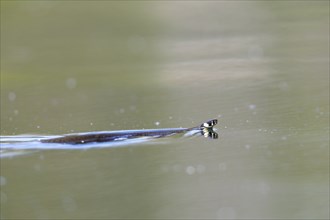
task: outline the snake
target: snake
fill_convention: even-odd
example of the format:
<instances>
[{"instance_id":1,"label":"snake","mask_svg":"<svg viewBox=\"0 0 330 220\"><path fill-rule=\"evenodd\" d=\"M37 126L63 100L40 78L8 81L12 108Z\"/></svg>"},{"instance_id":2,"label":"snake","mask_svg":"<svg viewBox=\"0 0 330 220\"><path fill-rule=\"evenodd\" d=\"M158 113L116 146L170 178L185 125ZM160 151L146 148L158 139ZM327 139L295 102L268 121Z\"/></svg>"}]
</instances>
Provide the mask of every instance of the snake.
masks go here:
<instances>
[{"instance_id":1,"label":"snake","mask_svg":"<svg viewBox=\"0 0 330 220\"><path fill-rule=\"evenodd\" d=\"M137 138L144 137L156 138L167 137L178 134L182 134L190 132L200 134L206 137L213 139L218 139L218 134L212 128L218 123L217 119L213 119L205 122L198 126L193 127L189 128L171 128L151 129L129 130L105 131L88 132L75 134L70 134L60 135L59 137L42 139L40 141L43 143L71 144L73 145L78 144L94 143L107 142L113 142L120 141Z\"/></svg>"}]
</instances>

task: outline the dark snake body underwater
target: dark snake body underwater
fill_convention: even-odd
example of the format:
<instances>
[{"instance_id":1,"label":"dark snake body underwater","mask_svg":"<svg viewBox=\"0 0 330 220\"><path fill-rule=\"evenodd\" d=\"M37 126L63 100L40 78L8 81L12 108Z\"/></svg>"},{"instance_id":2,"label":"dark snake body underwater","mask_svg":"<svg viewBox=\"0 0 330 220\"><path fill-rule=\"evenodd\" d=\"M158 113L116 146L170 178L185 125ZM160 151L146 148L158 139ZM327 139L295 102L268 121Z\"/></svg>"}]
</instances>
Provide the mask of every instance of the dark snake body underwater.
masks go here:
<instances>
[{"instance_id":1,"label":"dark snake body underwater","mask_svg":"<svg viewBox=\"0 0 330 220\"><path fill-rule=\"evenodd\" d=\"M190 128L175 128L153 129L131 130L110 131L96 132L92 132L76 134L70 134L54 138L44 139L39 140L43 143L48 143L71 144L78 144L93 143L108 142L121 141L131 139L143 137L147 137L156 138L172 136L172 135L186 133L192 131L213 139L217 139L218 137L217 133L213 131L213 126L217 124L217 119L213 119L203 123L199 126L194 127Z\"/></svg>"}]
</instances>

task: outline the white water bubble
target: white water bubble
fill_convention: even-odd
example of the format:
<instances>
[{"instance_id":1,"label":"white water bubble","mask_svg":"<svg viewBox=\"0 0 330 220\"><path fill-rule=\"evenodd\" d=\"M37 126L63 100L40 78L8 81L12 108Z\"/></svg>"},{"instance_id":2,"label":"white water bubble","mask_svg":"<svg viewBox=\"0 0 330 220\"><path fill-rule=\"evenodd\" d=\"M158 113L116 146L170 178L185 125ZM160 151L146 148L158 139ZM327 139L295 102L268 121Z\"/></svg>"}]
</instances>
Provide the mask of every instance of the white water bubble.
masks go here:
<instances>
[{"instance_id":1,"label":"white water bubble","mask_svg":"<svg viewBox=\"0 0 330 220\"><path fill-rule=\"evenodd\" d=\"M259 59L263 57L263 48L259 45L250 45L248 48L248 55L249 59L254 60L255 60Z\"/></svg>"},{"instance_id":2,"label":"white water bubble","mask_svg":"<svg viewBox=\"0 0 330 220\"><path fill-rule=\"evenodd\" d=\"M0 191L0 203L4 204L5 203L6 203L8 199L7 195L3 192Z\"/></svg>"},{"instance_id":3,"label":"white water bubble","mask_svg":"<svg viewBox=\"0 0 330 220\"><path fill-rule=\"evenodd\" d=\"M314 112L320 115L324 115L324 113L321 109L320 107L316 107L314 111L316 111Z\"/></svg>"},{"instance_id":4,"label":"white water bubble","mask_svg":"<svg viewBox=\"0 0 330 220\"><path fill-rule=\"evenodd\" d=\"M76 210L77 209L77 205L74 199L70 196L65 195L65 196L62 197L62 205L63 209L67 212L72 212Z\"/></svg>"},{"instance_id":5,"label":"white water bubble","mask_svg":"<svg viewBox=\"0 0 330 220\"><path fill-rule=\"evenodd\" d=\"M33 51L29 48L28 47L14 46L10 51L9 55L15 63L25 63L30 62L33 58Z\"/></svg>"},{"instance_id":6,"label":"white water bubble","mask_svg":"<svg viewBox=\"0 0 330 220\"><path fill-rule=\"evenodd\" d=\"M251 104L247 107L251 110L252 110L256 109L256 105L255 104Z\"/></svg>"},{"instance_id":7,"label":"white water bubble","mask_svg":"<svg viewBox=\"0 0 330 220\"><path fill-rule=\"evenodd\" d=\"M129 107L131 111L136 111L137 109L138 108L134 105L132 105Z\"/></svg>"},{"instance_id":8,"label":"white water bubble","mask_svg":"<svg viewBox=\"0 0 330 220\"><path fill-rule=\"evenodd\" d=\"M278 88L282 91L286 91L289 90L289 84L286 82L282 82L278 84Z\"/></svg>"},{"instance_id":9,"label":"white water bubble","mask_svg":"<svg viewBox=\"0 0 330 220\"><path fill-rule=\"evenodd\" d=\"M281 140L285 141L283 140L287 140L287 136L283 136L282 135Z\"/></svg>"},{"instance_id":10,"label":"white water bubble","mask_svg":"<svg viewBox=\"0 0 330 220\"><path fill-rule=\"evenodd\" d=\"M161 165L161 170L164 172L169 172L169 166L165 165L163 165L162 167Z\"/></svg>"},{"instance_id":11,"label":"white water bubble","mask_svg":"<svg viewBox=\"0 0 330 220\"><path fill-rule=\"evenodd\" d=\"M227 167L227 165L224 161L223 163L219 163L218 167L220 171L226 171Z\"/></svg>"},{"instance_id":12,"label":"white water bubble","mask_svg":"<svg viewBox=\"0 0 330 220\"><path fill-rule=\"evenodd\" d=\"M57 106L59 104L59 100L58 100L54 98L53 99L52 98L50 102L52 106Z\"/></svg>"},{"instance_id":13,"label":"white water bubble","mask_svg":"<svg viewBox=\"0 0 330 220\"><path fill-rule=\"evenodd\" d=\"M128 39L127 44L128 49L133 53L139 53L145 50L147 44L145 38L141 36L133 36Z\"/></svg>"},{"instance_id":14,"label":"white water bubble","mask_svg":"<svg viewBox=\"0 0 330 220\"><path fill-rule=\"evenodd\" d=\"M236 219L236 212L234 208L232 207L224 207L220 208L217 212L217 217L221 219Z\"/></svg>"},{"instance_id":15,"label":"white water bubble","mask_svg":"<svg viewBox=\"0 0 330 220\"><path fill-rule=\"evenodd\" d=\"M0 186L2 186L6 185L7 181L5 177L4 176L0 176Z\"/></svg>"},{"instance_id":16,"label":"white water bubble","mask_svg":"<svg viewBox=\"0 0 330 220\"><path fill-rule=\"evenodd\" d=\"M180 172L182 168L183 167L179 164L175 164L175 166L174 164L172 168L174 172Z\"/></svg>"},{"instance_id":17,"label":"white water bubble","mask_svg":"<svg viewBox=\"0 0 330 220\"><path fill-rule=\"evenodd\" d=\"M77 82L75 78L68 78L65 83L66 83L67 88L72 89L76 88L77 84Z\"/></svg>"},{"instance_id":18,"label":"white water bubble","mask_svg":"<svg viewBox=\"0 0 330 220\"><path fill-rule=\"evenodd\" d=\"M16 100L16 93L14 92L9 92L8 97L9 101L13 102L14 101Z\"/></svg>"},{"instance_id":19,"label":"white water bubble","mask_svg":"<svg viewBox=\"0 0 330 220\"><path fill-rule=\"evenodd\" d=\"M35 164L33 167L35 171L40 172L41 170L42 169L40 164Z\"/></svg>"},{"instance_id":20,"label":"white water bubble","mask_svg":"<svg viewBox=\"0 0 330 220\"><path fill-rule=\"evenodd\" d=\"M194 174L196 170L195 167L191 166L187 166L186 169L186 173L189 175L193 175Z\"/></svg>"},{"instance_id":21,"label":"white water bubble","mask_svg":"<svg viewBox=\"0 0 330 220\"><path fill-rule=\"evenodd\" d=\"M271 189L269 184L265 182L260 182L258 185L258 189L261 194L265 195L269 194L269 193Z\"/></svg>"}]
</instances>

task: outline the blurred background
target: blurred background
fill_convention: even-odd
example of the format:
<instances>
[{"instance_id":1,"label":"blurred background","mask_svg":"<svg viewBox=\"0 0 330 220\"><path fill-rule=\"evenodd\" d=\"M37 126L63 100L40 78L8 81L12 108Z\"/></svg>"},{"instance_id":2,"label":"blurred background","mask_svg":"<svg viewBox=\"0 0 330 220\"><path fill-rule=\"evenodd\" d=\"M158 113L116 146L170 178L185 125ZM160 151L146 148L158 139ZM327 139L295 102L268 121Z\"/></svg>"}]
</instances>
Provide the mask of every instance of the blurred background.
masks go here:
<instances>
[{"instance_id":1,"label":"blurred background","mask_svg":"<svg viewBox=\"0 0 330 220\"><path fill-rule=\"evenodd\" d=\"M200 138L176 139L133 146L87 150L45 150L10 158L1 158L0 191L1 219L30 218L34 219L107 218L186 218L211 219L246 218L329 219L329 1L81 1L1 1L1 135L40 134L44 135L86 131L195 126L208 119L218 118L219 140Z\"/></svg>"}]
</instances>

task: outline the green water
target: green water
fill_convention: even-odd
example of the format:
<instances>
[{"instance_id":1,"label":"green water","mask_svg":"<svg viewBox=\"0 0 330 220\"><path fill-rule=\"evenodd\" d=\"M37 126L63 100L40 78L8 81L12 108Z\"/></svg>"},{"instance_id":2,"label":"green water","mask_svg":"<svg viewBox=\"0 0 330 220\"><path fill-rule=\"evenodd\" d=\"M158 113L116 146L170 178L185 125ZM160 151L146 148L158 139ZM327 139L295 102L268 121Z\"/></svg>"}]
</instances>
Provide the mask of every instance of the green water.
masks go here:
<instances>
[{"instance_id":1,"label":"green water","mask_svg":"<svg viewBox=\"0 0 330 220\"><path fill-rule=\"evenodd\" d=\"M16 135L27 134L50 135L87 131L196 126L207 119L218 118L218 141L200 137L168 139L130 146L82 150L40 150L1 159L0 189L1 218L6 219L141 218L145 219L184 218L213 219L244 218L329 219L329 1L207 1L203 2L133 1L1 1L1 135Z\"/></svg>"}]
</instances>

